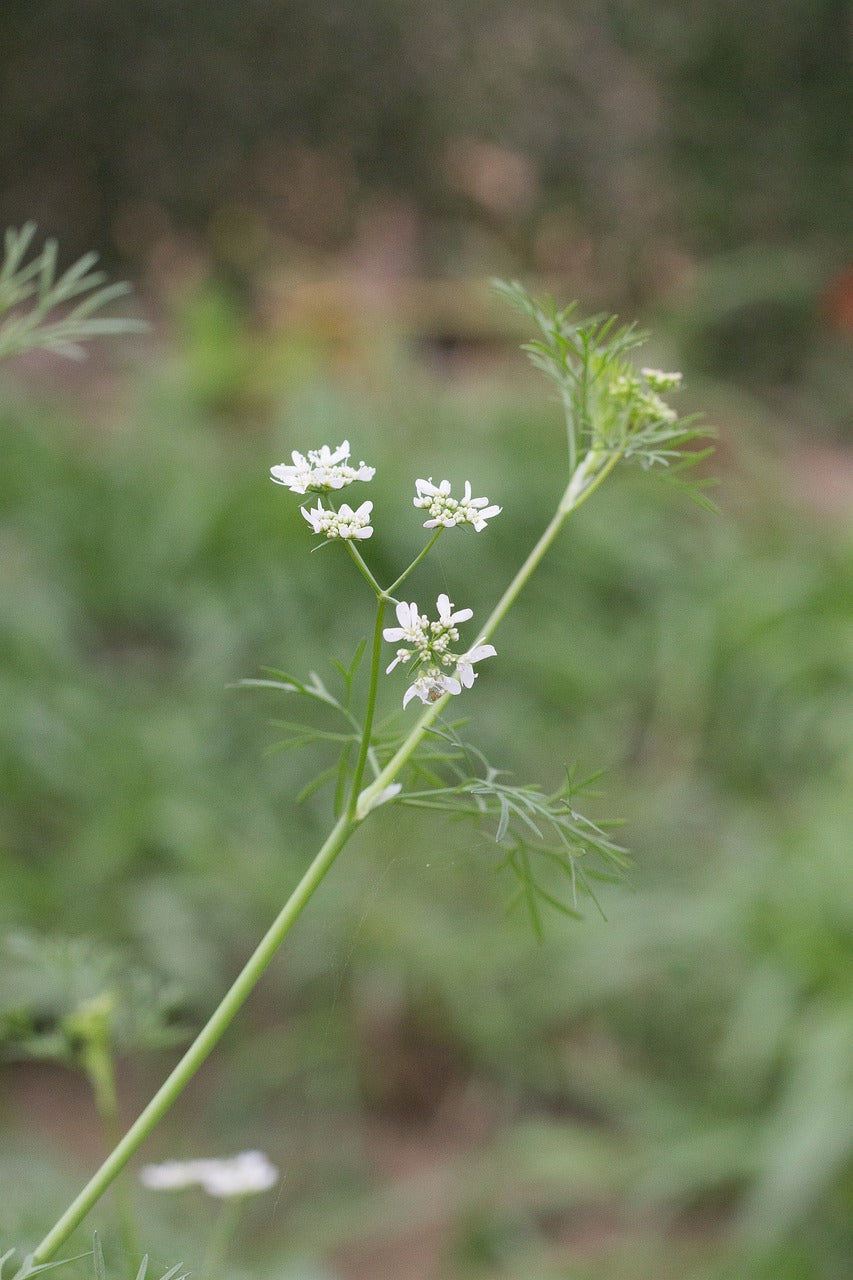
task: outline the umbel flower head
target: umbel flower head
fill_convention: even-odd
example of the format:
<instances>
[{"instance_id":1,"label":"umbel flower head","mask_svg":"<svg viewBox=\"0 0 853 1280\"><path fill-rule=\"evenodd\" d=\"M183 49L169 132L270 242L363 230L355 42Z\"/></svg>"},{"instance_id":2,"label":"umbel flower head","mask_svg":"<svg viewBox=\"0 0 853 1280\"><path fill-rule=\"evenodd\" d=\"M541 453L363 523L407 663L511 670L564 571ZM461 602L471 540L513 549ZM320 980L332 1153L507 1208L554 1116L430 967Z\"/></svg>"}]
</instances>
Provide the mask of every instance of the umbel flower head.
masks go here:
<instances>
[{"instance_id":1,"label":"umbel flower head","mask_svg":"<svg viewBox=\"0 0 853 1280\"><path fill-rule=\"evenodd\" d=\"M610 392L616 401L628 406L634 418L670 424L676 422L678 416L675 410L662 399L663 394L678 390L683 376L678 372L666 372L651 368L642 368L639 375L633 372L621 373L610 385Z\"/></svg>"},{"instance_id":2,"label":"umbel flower head","mask_svg":"<svg viewBox=\"0 0 853 1280\"><path fill-rule=\"evenodd\" d=\"M488 506L488 497L472 498L470 482L466 481L463 498L456 499L451 496L451 482L443 479L438 486L434 485L430 476L428 480L416 479L416 494L412 504L428 511L430 517L424 524L424 528L451 527L463 524L471 524L478 533L486 528L487 521L501 512L502 508L496 505Z\"/></svg>"},{"instance_id":3,"label":"umbel flower head","mask_svg":"<svg viewBox=\"0 0 853 1280\"><path fill-rule=\"evenodd\" d=\"M301 508L303 516L311 525L314 532L325 535L327 539L361 540L369 538L373 534L373 529L369 522L373 505L372 501L366 501L354 511L348 504L343 503L338 511L324 508L319 500L316 508L309 510Z\"/></svg>"},{"instance_id":4,"label":"umbel flower head","mask_svg":"<svg viewBox=\"0 0 853 1280\"><path fill-rule=\"evenodd\" d=\"M447 594L441 594L437 599L438 620L431 621L419 612L416 602L400 602L395 609L399 627L384 628L383 639L392 643L404 641L386 670L388 674L399 664L413 663L412 670L420 672L403 697L404 708L416 696L425 704L436 701L445 693L459 694L463 687L471 688L477 673L473 669L474 663L497 653L493 645L479 643L466 652L459 653L450 648L460 640L457 625L473 617L472 609L455 610Z\"/></svg>"},{"instance_id":5,"label":"umbel flower head","mask_svg":"<svg viewBox=\"0 0 853 1280\"><path fill-rule=\"evenodd\" d=\"M182 1161L168 1161L162 1164L142 1167L139 1176L144 1186L154 1190L177 1190L192 1186L201 1186L207 1194L217 1198L229 1198L259 1193L272 1187L278 1179L278 1170L261 1151L246 1151L229 1158L213 1158Z\"/></svg>"},{"instance_id":6,"label":"umbel flower head","mask_svg":"<svg viewBox=\"0 0 853 1280\"><path fill-rule=\"evenodd\" d=\"M356 480L370 481L375 473L375 468L367 466L362 460L357 467L349 466L350 446L346 439L334 452L325 444L319 450L309 451L307 458L296 451L292 451L293 464L279 464L270 468L271 480L289 488L292 492L302 495L308 492L326 492L344 487Z\"/></svg>"}]
</instances>

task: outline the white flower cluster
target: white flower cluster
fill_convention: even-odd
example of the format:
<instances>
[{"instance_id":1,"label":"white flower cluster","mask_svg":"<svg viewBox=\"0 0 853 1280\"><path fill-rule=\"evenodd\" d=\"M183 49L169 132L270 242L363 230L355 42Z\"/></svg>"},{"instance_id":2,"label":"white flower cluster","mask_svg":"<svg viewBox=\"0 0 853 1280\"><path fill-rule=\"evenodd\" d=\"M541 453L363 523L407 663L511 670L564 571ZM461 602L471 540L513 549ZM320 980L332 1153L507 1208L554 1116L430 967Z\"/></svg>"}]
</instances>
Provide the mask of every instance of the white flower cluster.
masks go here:
<instances>
[{"instance_id":1,"label":"white flower cluster","mask_svg":"<svg viewBox=\"0 0 853 1280\"><path fill-rule=\"evenodd\" d=\"M357 467L349 466L350 446L346 439L334 452L326 444L318 450L308 452L307 458L296 451L292 452L293 465L279 464L270 468L271 479L298 494L310 492L326 492L339 489L357 480L370 481L375 473L375 468L367 466L362 460Z\"/></svg>"},{"instance_id":2,"label":"white flower cluster","mask_svg":"<svg viewBox=\"0 0 853 1280\"><path fill-rule=\"evenodd\" d=\"M415 696L424 704L436 701L446 693L459 694L463 687L470 688L477 676L472 664L497 653L493 645L480 643L460 655L449 648L459 640L457 624L473 617L472 609L463 609L456 612L447 595L442 593L437 600L438 620L432 621L420 613L416 603L400 602L395 609L399 627L384 628L383 637L388 642L405 642L385 671L389 674L398 664L414 661L414 669L421 672L403 696L403 707Z\"/></svg>"},{"instance_id":3,"label":"white flower cluster","mask_svg":"<svg viewBox=\"0 0 853 1280\"><path fill-rule=\"evenodd\" d=\"M424 704L436 701L446 693L457 694L473 685L476 675L473 664L496 654L493 646L481 642L462 654L454 649L459 639L457 624L472 618L471 609L455 610L447 595L442 593L437 600L438 620L432 621L419 613L416 603L399 602L396 611L399 627L384 628L383 635L388 642L404 642L387 669L388 674L400 663L411 663L416 677L404 695L403 706L417 696ZM361 462L357 468L349 465L350 447L346 440L333 451L327 444L305 456L293 450L293 464L281 464L270 469L271 479L298 494L323 493L340 489L356 480L371 481L376 470ZM434 485L431 479L417 479L414 505L429 512L425 527L441 529L470 523L478 533L502 510L485 497L473 498L470 482L465 481L463 497L454 499L448 479ZM355 509L343 502L338 510L317 500L315 508L302 507L302 514L314 532L330 540L362 540L372 537L371 515L374 503L366 501ZM374 801L378 804L393 798L396 792L392 786Z\"/></svg>"},{"instance_id":4,"label":"white flower cluster","mask_svg":"<svg viewBox=\"0 0 853 1280\"><path fill-rule=\"evenodd\" d=\"M192 1186L201 1186L208 1195L218 1198L228 1198L259 1193L272 1187L278 1181L278 1170L261 1151L246 1151L229 1158L213 1158L182 1161L170 1161L157 1165L149 1165L142 1168L139 1177L144 1186L154 1190L177 1190Z\"/></svg>"},{"instance_id":5,"label":"white flower cluster","mask_svg":"<svg viewBox=\"0 0 853 1280\"><path fill-rule=\"evenodd\" d=\"M500 513L502 507L494 505L489 506L487 497L471 498L471 484L466 481L464 495L459 500L451 497L451 482L443 479L438 486L434 485L431 478L427 480L417 479L416 484L416 496L413 500L414 506L428 510L430 518L423 524L427 529L439 526L450 527L470 523L478 533L485 528L489 519Z\"/></svg>"},{"instance_id":6,"label":"white flower cluster","mask_svg":"<svg viewBox=\"0 0 853 1280\"><path fill-rule=\"evenodd\" d=\"M301 508L303 515L312 527L314 533L323 534L330 539L352 539L361 540L369 538L373 534L373 529L369 522L373 505L372 501L365 501L354 511L348 504L343 503L338 511L323 508L322 503L318 500L317 508L309 510Z\"/></svg>"},{"instance_id":7,"label":"white flower cluster","mask_svg":"<svg viewBox=\"0 0 853 1280\"><path fill-rule=\"evenodd\" d=\"M651 368L641 368L641 374L650 390L659 394L664 394L678 389L682 381L682 374L678 372L664 372L660 370Z\"/></svg>"},{"instance_id":8,"label":"white flower cluster","mask_svg":"<svg viewBox=\"0 0 853 1280\"><path fill-rule=\"evenodd\" d=\"M376 470L362 462L356 467L349 465L350 449L349 441L345 440L333 451L327 444L305 455L292 451L293 464L279 464L270 468L271 479L298 494L325 493L343 488L357 480L370 481ZM488 520L500 513L501 507L488 504L487 497L473 498L470 483L466 480L463 497L452 498L450 481L443 479L437 487L430 480L417 479L414 505L427 510L430 518L425 522L425 528L448 527L470 523L478 533L486 527ZM373 530L369 522L373 504L367 501L354 510L346 503L337 511L327 508L318 500L317 507L301 511L313 531L330 539L361 540L371 537Z\"/></svg>"}]
</instances>

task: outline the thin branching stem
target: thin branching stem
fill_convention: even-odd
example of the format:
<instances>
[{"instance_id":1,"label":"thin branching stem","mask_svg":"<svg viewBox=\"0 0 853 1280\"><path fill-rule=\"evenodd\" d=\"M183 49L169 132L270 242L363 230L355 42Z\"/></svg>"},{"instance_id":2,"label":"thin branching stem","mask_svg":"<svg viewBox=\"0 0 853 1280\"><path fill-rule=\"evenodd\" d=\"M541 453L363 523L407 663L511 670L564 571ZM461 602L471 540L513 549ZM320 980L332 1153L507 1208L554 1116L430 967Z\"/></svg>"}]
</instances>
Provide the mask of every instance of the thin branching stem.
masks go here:
<instances>
[{"instance_id":1,"label":"thin branching stem","mask_svg":"<svg viewBox=\"0 0 853 1280\"><path fill-rule=\"evenodd\" d=\"M381 660L382 633L386 603L384 594L378 597L377 601L367 703L361 740L352 783L348 813L351 820L355 819L356 807L372 740L373 724L377 699L378 679Z\"/></svg>"},{"instance_id":2,"label":"thin branching stem","mask_svg":"<svg viewBox=\"0 0 853 1280\"><path fill-rule=\"evenodd\" d=\"M443 531L443 526L438 526L435 530L432 536L418 555L396 580L387 588L385 594L389 597L393 598L393 594L396 590L409 576L418 564L422 561L432 548Z\"/></svg>"},{"instance_id":3,"label":"thin branching stem","mask_svg":"<svg viewBox=\"0 0 853 1280\"><path fill-rule=\"evenodd\" d=\"M379 599L385 594L359 551L351 539L346 539L345 544L350 555L359 571L369 584Z\"/></svg>"}]
</instances>

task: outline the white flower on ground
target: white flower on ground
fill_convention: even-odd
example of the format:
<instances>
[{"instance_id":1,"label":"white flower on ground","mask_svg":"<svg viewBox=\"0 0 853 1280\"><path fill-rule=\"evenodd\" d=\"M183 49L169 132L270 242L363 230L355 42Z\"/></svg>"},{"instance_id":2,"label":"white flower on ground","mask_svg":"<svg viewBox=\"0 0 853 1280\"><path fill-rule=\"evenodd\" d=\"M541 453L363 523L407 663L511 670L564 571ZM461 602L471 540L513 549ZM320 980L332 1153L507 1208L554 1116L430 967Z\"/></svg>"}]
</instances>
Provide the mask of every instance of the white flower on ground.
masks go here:
<instances>
[{"instance_id":1,"label":"white flower on ground","mask_svg":"<svg viewBox=\"0 0 853 1280\"><path fill-rule=\"evenodd\" d=\"M296 451L292 451L293 464L279 464L270 468L271 479L276 483L286 486L293 492L301 495L310 492L326 492L339 489L357 480L370 481L375 473L375 468L367 466L362 460L357 467L349 466L350 446L346 439L334 452L326 444L318 450L308 452L307 458Z\"/></svg>"},{"instance_id":2,"label":"white flower on ground","mask_svg":"<svg viewBox=\"0 0 853 1280\"><path fill-rule=\"evenodd\" d=\"M259 1193L272 1187L278 1180L278 1170L261 1151L247 1151L228 1159L212 1159L199 1162L203 1167L200 1181L203 1188L209 1195L219 1198L227 1198Z\"/></svg>"},{"instance_id":3,"label":"white flower on ground","mask_svg":"<svg viewBox=\"0 0 853 1280\"><path fill-rule=\"evenodd\" d=\"M424 524L425 528L452 527L463 524L471 524L478 533L485 528L489 519L500 513L502 507L494 505L489 506L487 497L472 498L470 482L466 481L463 498L456 499L451 496L451 482L443 479L437 487L430 479L416 479L416 494L412 504L428 511L430 517Z\"/></svg>"},{"instance_id":4,"label":"white flower on ground","mask_svg":"<svg viewBox=\"0 0 853 1280\"><path fill-rule=\"evenodd\" d=\"M176 1190L191 1186L201 1186L209 1195L219 1198L228 1198L259 1193L272 1187L278 1181L278 1170L261 1151L247 1151L230 1158L214 1158L183 1161L169 1161L159 1165L147 1165L140 1172L140 1180L147 1188L155 1190Z\"/></svg>"},{"instance_id":5,"label":"white flower on ground","mask_svg":"<svg viewBox=\"0 0 853 1280\"><path fill-rule=\"evenodd\" d=\"M354 511L348 504L343 503L338 511L324 509L319 499L317 507L311 510L301 509L304 517L311 524L313 531L330 539L354 539L361 540L369 538L373 534L373 529L369 522L373 505L372 501L366 501Z\"/></svg>"},{"instance_id":6,"label":"white flower on ground","mask_svg":"<svg viewBox=\"0 0 853 1280\"><path fill-rule=\"evenodd\" d=\"M436 603L439 619L432 621L419 612L416 602L400 602L395 609L399 626L383 629L383 639L392 643L404 642L386 669L388 674L399 664L412 662L416 678L404 694L403 707L416 697L425 703L436 701L446 693L459 694L463 687L470 689L476 676L472 664L497 653L492 645L480 643L461 655L456 650L459 634L457 624L468 621L474 614L470 608L456 609L446 594L440 594Z\"/></svg>"},{"instance_id":7,"label":"white flower on ground","mask_svg":"<svg viewBox=\"0 0 853 1280\"><path fill-rule=\"evenodd\" d=\"M158 1165L147 1165L140 1170L139 1177L143 1185L152 1190L177 1190L200 1183L200 1167L203 1162L198 1160L186 1161L171 1160Z\"/></svg>"}]
</instances>

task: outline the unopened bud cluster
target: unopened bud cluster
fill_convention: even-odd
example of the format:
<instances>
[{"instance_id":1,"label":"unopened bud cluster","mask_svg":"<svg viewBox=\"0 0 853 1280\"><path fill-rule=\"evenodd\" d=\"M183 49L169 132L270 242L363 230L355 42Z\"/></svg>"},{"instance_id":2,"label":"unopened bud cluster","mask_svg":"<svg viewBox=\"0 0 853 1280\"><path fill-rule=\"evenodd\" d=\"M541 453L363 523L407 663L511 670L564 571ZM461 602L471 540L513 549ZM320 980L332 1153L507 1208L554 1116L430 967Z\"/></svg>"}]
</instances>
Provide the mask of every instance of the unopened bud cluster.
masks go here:
<instances>
[{"instance_id":1,"label":"unopened bud cluster","mask_svg":"<svg viewBox=\"0 0 853 1280\"><path fill-rule=\"evenodd\" d=\"M634 418L667 423L675 422L678 416L675 410L662 399L662 395L678 389L683 376L678 372L666 372L650 368L643 368L638 375L634 373L621 373L610 385L610 393L617 402L622 402Z\"/></svg>"}]
</instances>

